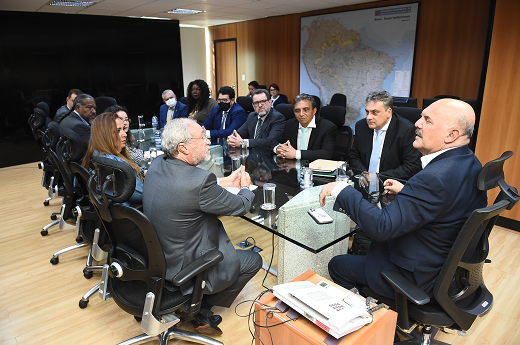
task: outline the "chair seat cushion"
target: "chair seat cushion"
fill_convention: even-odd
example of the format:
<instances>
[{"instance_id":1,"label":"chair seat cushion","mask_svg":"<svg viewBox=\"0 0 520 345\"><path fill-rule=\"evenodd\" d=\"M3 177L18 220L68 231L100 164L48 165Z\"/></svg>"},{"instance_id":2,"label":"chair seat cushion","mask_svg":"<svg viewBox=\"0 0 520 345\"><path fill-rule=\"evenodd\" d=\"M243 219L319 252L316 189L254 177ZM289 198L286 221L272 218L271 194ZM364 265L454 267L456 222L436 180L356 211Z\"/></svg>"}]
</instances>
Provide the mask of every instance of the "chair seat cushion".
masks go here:
<instances>
[{"instance_id":1,"label":"chair seat cushion","mask_svg":"<svg viewBox=\"0 0 520 345\"><path fill-rule=\"evenodd\" d=\"M408 307L409 317L423 324L448 327L455 323L453 319L432 299L430 302L424 305L416 305L411 302L408 303ZM396 300L381 296L376 293L367 286L363 286L360 293L364 296L369 296L389 306L392 310L396 310L395 301Z\"/></svg>"}]
</instances>

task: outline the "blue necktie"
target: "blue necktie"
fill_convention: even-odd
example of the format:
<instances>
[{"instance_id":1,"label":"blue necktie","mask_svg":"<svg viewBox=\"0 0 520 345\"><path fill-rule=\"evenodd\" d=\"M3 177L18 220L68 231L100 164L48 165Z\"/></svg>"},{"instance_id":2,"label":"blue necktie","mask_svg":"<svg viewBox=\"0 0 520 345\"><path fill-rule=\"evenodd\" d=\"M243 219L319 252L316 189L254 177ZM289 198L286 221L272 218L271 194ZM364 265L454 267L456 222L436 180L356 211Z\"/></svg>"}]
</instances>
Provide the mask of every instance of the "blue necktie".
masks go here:
<instances>
[{"instance_id":1,"label":"blue necktie","mask_svg":"<svg viewBox=\"0 0 520 345\"><path fill-rule=\"evenodd\" d=\"M377 169L381 151L381 135L383 131L381 130L376 130L376 137L374 141L373 147L370 159L369 168L368 172L377 172Z\"/></svg>"}]
</instances>

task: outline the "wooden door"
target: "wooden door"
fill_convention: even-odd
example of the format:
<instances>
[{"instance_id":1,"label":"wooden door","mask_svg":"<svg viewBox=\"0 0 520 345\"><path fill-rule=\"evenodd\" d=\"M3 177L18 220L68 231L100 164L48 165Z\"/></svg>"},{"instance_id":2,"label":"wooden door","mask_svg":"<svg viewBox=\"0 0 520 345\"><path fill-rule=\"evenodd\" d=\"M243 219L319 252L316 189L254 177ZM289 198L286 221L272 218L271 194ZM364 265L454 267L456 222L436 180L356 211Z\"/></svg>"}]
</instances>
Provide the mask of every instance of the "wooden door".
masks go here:
<instances>
[{"instance_id":1,"label":"wooden door","mask_svg":"<svg viewBox=\"0 0 520 345\"><path fill-rule=\"evenodd\" d=\"M238 73L237 68L237 42L235 37L231 39L219 40L214 40L215 62L215 81L216 89L213 91L216 99L218 96L218 89L223 86L230 86L237 92Z\"/></svg>"}]
</instances>

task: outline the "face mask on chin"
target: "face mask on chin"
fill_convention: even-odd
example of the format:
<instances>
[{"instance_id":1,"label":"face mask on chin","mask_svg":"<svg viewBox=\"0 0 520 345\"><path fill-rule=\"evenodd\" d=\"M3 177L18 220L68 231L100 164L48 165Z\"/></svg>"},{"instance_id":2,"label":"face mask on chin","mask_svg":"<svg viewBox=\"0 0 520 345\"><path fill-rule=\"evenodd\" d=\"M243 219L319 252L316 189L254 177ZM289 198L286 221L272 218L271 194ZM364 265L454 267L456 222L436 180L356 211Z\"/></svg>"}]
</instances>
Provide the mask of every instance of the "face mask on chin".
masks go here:
<instances>
[{"instance_id":1,"label":"face mask on chin","mask_svg":"<svg viewBox=\"0 0 520 345\"><path fill-rule=\"evenodd\" d=\"M219 104L218 102L219 108L220 110L225 112L229 110L231 105L230 103L219 102Z\"/></svg>"},{"instance_id":2,"label":"face mask on chin","mask_svg":"<svg viewBox=\"0 0 520 345\"><path fill-rule=\"evenodd\" d=\"M176 99L172 98L173 99L169 99L166 101L166 105L171 108L174 108L176 104L177 100L176 102Z\"/></svg>"}]
</instances>

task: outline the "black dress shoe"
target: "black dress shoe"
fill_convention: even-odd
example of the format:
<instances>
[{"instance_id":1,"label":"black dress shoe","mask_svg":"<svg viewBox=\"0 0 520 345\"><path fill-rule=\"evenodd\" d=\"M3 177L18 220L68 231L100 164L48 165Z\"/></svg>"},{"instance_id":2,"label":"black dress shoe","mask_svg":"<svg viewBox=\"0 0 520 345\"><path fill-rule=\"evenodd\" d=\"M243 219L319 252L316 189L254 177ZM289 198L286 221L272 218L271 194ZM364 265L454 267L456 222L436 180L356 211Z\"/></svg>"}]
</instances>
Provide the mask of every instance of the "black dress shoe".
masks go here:
<instances>
[{"instance_id":1,"label":"black dress shoe","mask_svg":"<svg viewBox=\"0 0 520 345\"><path fill-rule=\"evenodd\" d=\"M222 335L222 330L218 326L222 321L222 317L219 315L215 315L210 311L202 309L196 316L196 321L191 323L194 325L196 331L201 334L208 335Z\"/></svg>"}]
</instances>

